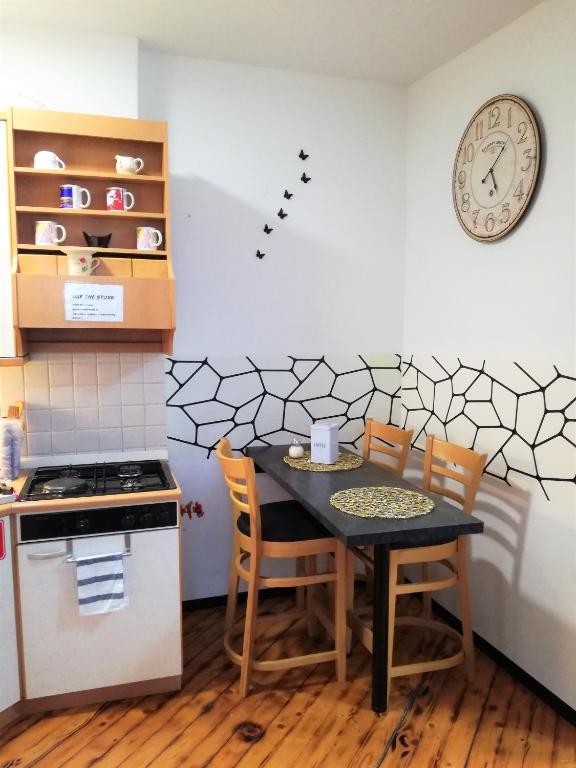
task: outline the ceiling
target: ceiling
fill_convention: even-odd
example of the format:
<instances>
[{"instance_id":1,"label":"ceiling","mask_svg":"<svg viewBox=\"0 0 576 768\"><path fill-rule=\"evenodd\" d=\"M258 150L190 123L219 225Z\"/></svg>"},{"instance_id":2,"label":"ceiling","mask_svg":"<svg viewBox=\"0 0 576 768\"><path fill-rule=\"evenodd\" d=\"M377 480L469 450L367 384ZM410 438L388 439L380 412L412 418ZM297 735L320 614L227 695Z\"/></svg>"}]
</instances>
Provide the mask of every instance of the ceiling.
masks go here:
<instances>
[{"instance_id":1,"label":"ceiling","mask_svg":"<svg viewBox=\"0 0 576 768\"><path fill-rule=\"evenodd\" d=\"M513 20L537 4L541 0L0 0L0 22L81 30L88 32L139 37L145 50L319 74L401 84L412 83Z\"/></svg>"}]
</instances>

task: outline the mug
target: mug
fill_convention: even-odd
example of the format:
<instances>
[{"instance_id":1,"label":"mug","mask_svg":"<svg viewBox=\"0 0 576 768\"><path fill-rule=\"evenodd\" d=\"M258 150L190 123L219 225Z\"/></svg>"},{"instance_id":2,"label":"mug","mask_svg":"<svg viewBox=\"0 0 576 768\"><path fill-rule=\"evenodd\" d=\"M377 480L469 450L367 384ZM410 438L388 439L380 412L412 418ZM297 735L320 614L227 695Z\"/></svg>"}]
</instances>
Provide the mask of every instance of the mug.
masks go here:
<instances>
[{"instance_id":1,"label":"mug","mask_svg":"<svg viewBox=\"0 0 576 768\"><path fill-rule=\"evenodd\" d=\"M85 188L71 184L60 185L60 208L73 208L71 209L87 208L91 203L91 196L89 191ZM84 194L86 195L86 202L81 201Z\"/></svg>"},{"instance_id":2,"label":"mug","mask_svg":"<svg viewBox=\"0 0 576 768\"><path fill-rule=\"evenodd\" d=\"M130 192L123 188L119 187L111 187L106 189L106 204L107 210L114 211L127 211L132 209L135 203L134 196Z\"/></svg>"},{"instance_id":3,"label":"mug","mask_svg":"<svg viewBox=\"0 0 576 768\"><path fill-rule=\"evenodd\" d=\"M163 242L163 237L161 232L156 228L144 226L146 227L137 227L137 250L153 250L158 248Z\"/></svg>"},{"instance_id":4,"label":"mug","mask_svg":"<svg viewBox=\"0 0 576 768\"><path fill-rule=\"evenodd\" d=\"M68 271L70 275L75 275L90 274L100 265L100 259L94 258L92 253L88 252L68 250L67 255Z\"/></svg>"},{"instance_id":5,"label":"mug","mask_svg":"<svg viewBox=\"0 0 576 768\"><path fill-rule=\"evenodd\" d=\"M120 174L137 174L144 168L144 163L142 159L137 157L136 158L128 156L115 155L116 165L116 172Z\"/></svg>"},{"instance_id":6,"label":"mug","mask_svg":"<svg viewBox=\"0 0 576 768\"><path fill-rule=\"evenodd\" d=\"M37 152L34 157L34 168L38 169L53 170L62 170L66 168L65 164L53 151L43 150Z\"/></svg>"},{"instance_id":7,"label":"mug","mask_svg":"<svg viewBox=\"0 0 576 768\"><path fill-rule=\"evenodd\" d=\"M35 222L35 243L38 245L53 245L58 244L64 241L67 235L66 230L63 226L52 221L43 220ZM59 228L62 232L62 236L58 238L58 232Z\"/></svg>"}]
</instances>

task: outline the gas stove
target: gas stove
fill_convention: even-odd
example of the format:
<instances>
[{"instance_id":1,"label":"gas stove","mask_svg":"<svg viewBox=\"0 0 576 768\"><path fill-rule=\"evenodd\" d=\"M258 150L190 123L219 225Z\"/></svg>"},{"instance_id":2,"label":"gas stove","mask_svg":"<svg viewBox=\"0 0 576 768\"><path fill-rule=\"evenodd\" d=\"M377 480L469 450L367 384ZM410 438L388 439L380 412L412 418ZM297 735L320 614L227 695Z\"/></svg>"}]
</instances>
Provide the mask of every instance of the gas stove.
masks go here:
<instances>
[{"instance_id":1,"label":"gas stove","mask_svg":"<svg viewBox=\"0 0 576 768\"><path fill-rule=\"evenodd\" d=\"M167 463L160 460L146 460L135 462L106 462L94 464L42 467L36 469L26 482L20 494L20 501L40 501L52 499L95 497L113 495L129 495L137 492L142 493L175 489L176 483Z\"/></svg>"},{"instance_id":2,"label":"gas stove","mask_svg":"<svg viewBox=\"0 0 576 768\"><path fill-rule=\"evenodd\" d=\"M64 538L68 539L109 534L139 532L178 526L180 492L167 462L160 460L137 461L41 467L33 471L23 487L19 497L18 534L19 543Z\"/></svg>"}]
</instances>

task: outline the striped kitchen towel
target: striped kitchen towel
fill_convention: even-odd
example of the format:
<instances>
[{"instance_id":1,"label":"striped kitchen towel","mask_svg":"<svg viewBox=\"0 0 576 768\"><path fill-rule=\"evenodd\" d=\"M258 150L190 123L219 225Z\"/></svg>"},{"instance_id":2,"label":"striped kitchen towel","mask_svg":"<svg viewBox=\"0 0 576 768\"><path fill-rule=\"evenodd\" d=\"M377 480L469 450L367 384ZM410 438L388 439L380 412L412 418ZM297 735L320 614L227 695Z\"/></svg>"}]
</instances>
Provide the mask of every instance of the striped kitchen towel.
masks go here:
<instances>
[{"instance_id":1,"label":"striped kitchen towel","mask_svg":"<svg viewBox=\"0 0 576 768\"><path fill-rule=\"evenodd\" d=\"M124 555L120 553L113 553L104 555L89 557L81 557L76 559L77 575L77 585L79 609L81 615L100 614L121 610L128 605L128 599L125 588L124 569Z\"/></svg>"}]
</instances>

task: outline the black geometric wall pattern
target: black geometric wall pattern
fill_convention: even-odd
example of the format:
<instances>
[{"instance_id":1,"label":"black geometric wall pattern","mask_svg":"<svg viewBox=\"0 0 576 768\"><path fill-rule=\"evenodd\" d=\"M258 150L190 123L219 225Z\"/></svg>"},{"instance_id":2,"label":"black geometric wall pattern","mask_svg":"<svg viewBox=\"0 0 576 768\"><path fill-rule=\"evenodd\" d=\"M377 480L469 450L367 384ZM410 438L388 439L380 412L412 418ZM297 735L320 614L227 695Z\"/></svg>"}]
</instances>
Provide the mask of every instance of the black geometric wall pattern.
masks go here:
<instances>
[{"instance_id":1,"label":"black geometric wall pattern","mask_svg":"<svg viewBox=\"0 0 576 768\"><path fill-rule=\"evenodd\" d=\"M168 401L168 439L200 449L208 459L221 436L227 436L235 449L243 450L250 445L266 445L291 442L293 438L309 439L311 422L318 419L329 419L338 423L340 440L344 445L357 448L364 431L364 421L367 415L387 422L398 418L400 403L400 357L396 355L327 355L316 357L279 356L262 358L257 357L209 358L194 360L169 359L167 372L169 392Z\"/></svg>"},{"instance_id":2,"label":"black geometric wall pattern","mask_svg":"<svg viewBox=\"0 0 576 768\"><path fill-rule=\"evenodd\" d=\"M576 378L560 371L555 365L528 366L517 363L463 362L459 359L448 359L424 356L414 356L402 362L402 390L401 425L414 429L414 444L422 447L426 435L433 434L489 454L485 473L500 478L511 486L518 475L535 479L548 499L547 484L576 483Z\"/></svg>"}]
</instances>

